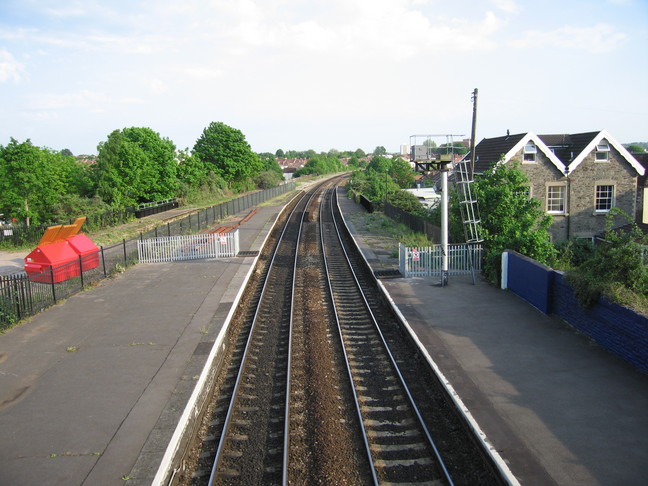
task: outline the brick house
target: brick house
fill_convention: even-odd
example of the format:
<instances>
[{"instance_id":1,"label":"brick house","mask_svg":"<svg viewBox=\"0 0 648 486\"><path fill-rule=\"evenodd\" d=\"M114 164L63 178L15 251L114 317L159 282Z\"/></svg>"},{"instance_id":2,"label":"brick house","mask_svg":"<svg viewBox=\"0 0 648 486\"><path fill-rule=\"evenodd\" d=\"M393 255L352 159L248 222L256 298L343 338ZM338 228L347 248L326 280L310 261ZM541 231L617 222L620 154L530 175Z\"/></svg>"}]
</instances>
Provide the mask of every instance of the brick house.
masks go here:
<instances>
[{"instance_id":1,"label":"brick house","mask_svg":"<svg viewBox=\"0 0 648 486\"><path fill-rule=\"evenodd\" d=\"M597 132L557 135L536 135L531 132L485 139L476 144L474 173L477 177L495 164L517 161L530 180L530 196L540 200L545 211L554 217L550 232L553 241L561 241L574 238L591 238L605 230L607 213L613 208L618 208L635 218L643 204L638 185L639 180L645 173L644 167L606 130ZM615 226L627 223L622 219L617 219ZM470 153L464 157L470 160Z\"/></svg>"}]
</instances>

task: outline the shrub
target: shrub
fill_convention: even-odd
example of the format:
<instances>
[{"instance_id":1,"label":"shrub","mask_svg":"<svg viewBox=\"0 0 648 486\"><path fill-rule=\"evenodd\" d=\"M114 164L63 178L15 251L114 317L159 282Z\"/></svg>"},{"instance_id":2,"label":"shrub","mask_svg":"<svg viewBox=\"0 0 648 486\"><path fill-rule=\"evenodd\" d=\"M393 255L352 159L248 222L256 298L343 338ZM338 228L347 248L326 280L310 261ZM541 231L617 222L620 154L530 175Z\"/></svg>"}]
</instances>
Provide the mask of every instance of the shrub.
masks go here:
<instances>
[{"instance_id":1,"label":"shrub","mask_svg":"<svg viewBox=\"0 0 648 486\"><path fill-rule=\"evenodd\" d=\"M620 298L627 299L628 292L635 294L640 301L648 299L648 267L644 261L644 253L646 248L647 238L634 222L627 230L618 229L612 230L611 225L615 215L622 215L630 221L631 219L621 211L614 209L608 214L607 227L604 240L596 246L592 255L579 266L566 273L566 281L573 286L575 294L583 307L589 307L602 295L614 301Z\"/></svg>"}]
</instances>

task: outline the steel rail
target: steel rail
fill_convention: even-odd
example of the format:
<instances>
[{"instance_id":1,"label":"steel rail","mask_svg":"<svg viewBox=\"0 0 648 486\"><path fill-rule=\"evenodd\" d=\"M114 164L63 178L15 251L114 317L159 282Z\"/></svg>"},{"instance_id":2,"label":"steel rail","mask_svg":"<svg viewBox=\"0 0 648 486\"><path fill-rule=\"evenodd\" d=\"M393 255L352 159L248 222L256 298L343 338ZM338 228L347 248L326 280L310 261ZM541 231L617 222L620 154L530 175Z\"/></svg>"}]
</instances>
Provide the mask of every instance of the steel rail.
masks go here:
<instances>
[{"instance_id":1,"label":"steel rail","mask_svg":"<svg viewBox=\"0 0 648 486\"><path fill-rule=\"evenodd\" d=\"M352 264L341 234L339 220L335 208L339 208L337 200L337 191L334 187L331 198L331 215L334 228L348 267L370 317L374 327L380 337L383 346L388 356L393 369L399 379L401 385L407 396L410 405L418 420L420 426L434 454L446 480L450 486L454 484L435 443L426 425L393 355L363 290ZM362 425L363 439L369 455L375 484L378 484L374 463L364 425ZM364 424L355 388L353 387L354 398L361 424ZM348 357L345 348L344 353L349 376L353 386L352 373L349 367ZM336 311L336 319L341 340L343 337ZM327 276L329 275L328 260L324 254ZM333 290L329 279L328 283L331 294L333 297ZM324 230L321 235L323 239Z\"/></svg>"},{"instance_id":2,"label":"steel rail","mask_svg":"<svg viewBox=\"0 0 648 486\"><path fill-rule=\"evenodd\" d=\"M299 249L303 227L304 219L307 213L306 210L317 192L313 191L305 205L305 209L302 213L297 237L296 248L293 265L293 278L291 284L291 295L288 346L287 369L286 368L287 378L285 398L284 433L283 458L282 485L287 486L288 480L289 444L290 410L291 374L293 335L293 324L295 291L295 287Z\"/></svg>"},{"instance_id":3,"label":"steel rail","mask_svg":"<svg viewBox=\"0 0 648 486\"><path fill-rule=\"evenodd\" d=\"M331 282L328 259L324 250L325 243L324 238L325 238L324 221L321 216L325 207L325 199L323 196L320 203L320 242L322 250L324 263L324 270L325 272L332 305L334 311L333 314L336 324L343 354L347 375L351 384L351 389L354 401L355 408L362 434L362 437L365 448L365 452L371 466L371 473L374 485L378 486L378 479L376 470L367 436L367 432L365 428L360 405L356 388L353 384L353 377L349 361L349 357L345 346L338 314L337 306L335 300Z\"/></svg>"},{"instance_id":4,"label":"steel rail","mask_svg":"<svg viewBox=\"0 0 648 486\"><path fill-rule=\"evenodd\" d=\"M230 427L236 400L239 394L241 381L243 377L243 372L248 360L252 339L258 319L261 306L267 290L269 281L268 277L275 264L277 255L285 234L293 216L302 202L309 195L305 193L300 198L288 217L284 226L279 236L273 252L263 284L259 299L257 303L252 322L243 352L243 355L228 408L211 472L208 485L213 486L222 456L225 441ZM312 192L309 199L312 198Z\"/></svg>"}]
</instances>

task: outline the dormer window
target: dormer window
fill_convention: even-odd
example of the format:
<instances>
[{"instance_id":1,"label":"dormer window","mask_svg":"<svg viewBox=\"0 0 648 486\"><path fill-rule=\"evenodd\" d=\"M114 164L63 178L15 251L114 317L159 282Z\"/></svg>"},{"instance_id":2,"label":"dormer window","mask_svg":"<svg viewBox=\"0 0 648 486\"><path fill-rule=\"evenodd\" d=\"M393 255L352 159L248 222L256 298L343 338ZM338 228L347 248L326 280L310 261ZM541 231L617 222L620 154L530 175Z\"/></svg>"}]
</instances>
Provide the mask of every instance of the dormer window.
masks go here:
<instances>
[{"instance_id":1,"label":"dormer window","mask_svg":"<svg viewBox=\"0 0 648 486\"><path fill-rule=\"evenodd\" d=\"M523 161L526 162L535 162L536 160L537 146L531 141L524 146L524 152Z\"/></svg>"},{"instance_id":2,"label":"dormer window","mask_svg":"<svg viewBox=\"0 0 648 486\"><path fill-rule=\"evenodd\" d=\"M610 148L609 144L606 140L602 140L596 147L596 151L595 158L596 161L609 161L609 156Z\"/></svg>"}]
</instances>

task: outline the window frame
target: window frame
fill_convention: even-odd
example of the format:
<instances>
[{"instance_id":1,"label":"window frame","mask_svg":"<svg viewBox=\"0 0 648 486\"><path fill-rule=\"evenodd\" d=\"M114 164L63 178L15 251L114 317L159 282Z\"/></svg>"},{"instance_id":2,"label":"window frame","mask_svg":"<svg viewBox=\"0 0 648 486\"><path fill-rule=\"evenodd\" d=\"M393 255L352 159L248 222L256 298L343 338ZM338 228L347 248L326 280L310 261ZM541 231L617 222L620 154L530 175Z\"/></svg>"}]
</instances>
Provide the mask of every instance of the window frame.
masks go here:
<instances>
[{"instance_id":1,"label":"window frame","mask_svg":"<svg viewBox=\"0 0 648 486\"><path fill-rule=\"evenodd\" d=\"M537 145L530 139L524 146L523 151L523 163L535 163L536 161L537 149Z\"/></svg>"},{"instance_id":2,"label":"window frame","mask_svg":"<svg viewBox=\"0 0 648 486\"><path fill-rule=\"evenodd\" d=\"M594 208L595 214L605 214L610 212L615 206L615 200L616 186L613 182L607 181L600 181L595 183L594 192ZM603 209L599 209L599 201L609 201L609 207ZM609 195L602 196L599 189L604 187L610 188Z\"/></svg>"},{"instance_id":3,"label":"window frame","mask_svg":"<svg viewBox=\"0 0 648 486\"><path fill-rule=\"evenodd\" d=\"M545 204L546 208L546 213L554 215L565 215L566 211L567 197L566 184L562 183L558 184L547 184L546 189L546 200ZM560 189L560 198L550 197L550 192L556 189ZM562 209L549 209L556 204L554 202L561 202Z\"/></svg>"},{"instance_id":4,"label":"window frame","mask_svg":"<svg viewBox=\"0 0 648 486\"><path fill-rule=\"evenodd\" d=\"M596 145L595 158L595 162L605 162L609 161L610 145L607 140L602 140Z\"/></svg>"}]
</instances>

